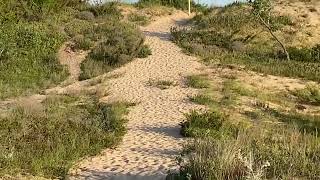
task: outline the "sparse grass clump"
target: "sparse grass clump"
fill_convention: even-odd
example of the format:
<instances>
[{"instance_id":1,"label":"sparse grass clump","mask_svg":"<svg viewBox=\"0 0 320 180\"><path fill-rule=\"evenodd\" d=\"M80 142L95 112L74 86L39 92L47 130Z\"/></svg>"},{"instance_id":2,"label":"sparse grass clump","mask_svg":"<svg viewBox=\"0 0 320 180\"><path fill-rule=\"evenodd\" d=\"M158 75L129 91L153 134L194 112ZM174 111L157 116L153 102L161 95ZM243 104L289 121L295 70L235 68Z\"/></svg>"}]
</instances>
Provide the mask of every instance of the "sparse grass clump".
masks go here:
<instances>
[{"instance_id":1,"label":"sparse grass clump","mask_svg":"<svg viewBox=\"0 0 320 180\"><path fill-rule=\"evenodd\" d=\"M188 76L186 80L187 80L187 84L189 87L201 89L202 88L208 88L210 86L209 82L206 77L198 75L194 75L192 76Z\"/></svg>"},{"instance_id":2,"label":"sparse grass clump","mask_svg":"<svg viewBox=\"0 0 320 180\"><path fill-rule=\"evenodd\" d=\"M190 98L190 102L191 101L195 103L203 105L210 105L215 103L216 102L211 96L203 94L198 94L200 95L197 95L193 97Z\"/></svg>"},{"instance_id":3,"label":"sparse grass clump","mask_svg":"<svg viewBox=\"0 0 320 180\"><path fill-rule=\"evenodd\" d=\"M226 116L223 114L215 111L209 112L200 113L196 111L192 111L191 113L186 116L186 121L181 124L182 127L181 134L187 137L202 137L206 136L218 138L221 138L225 136L233 136L237 134L238 129L228 121Z\"/></svg>"},{"instance_id":4,"label":"sparse grass clump","mask_svg":"<svg viewBox=\"0 0 320 180\"><path fill-rule=\"evenodd\" d=\"M177 84L175 82L167 80L149 80L149 82L148 82L150 86L153 86L158 88L162 90L168 89L172 86L176 86Z\"/></svg>"},{"instance_id":5,"label":"sparse grass clump","mask_svg":"<svg viewBox=\"0 0 320 180\"><path fill-rule=\"evenodd\" d=\"M306 88L298 90L292 92L293 95L297 97L300 102L310 104L316 105L320 105L320 87L319 87L315 85L307 85Z\"/></svg>"},{"instance_id":6,"label":"sparse grass clump","mask_svg":"<svg viewBox=\"0 0 320 180\"><path fill-rule=\"evenodd\" d=\"M148 45L142 45L142 46L137 56L139 58L145 58L149 56L150 55L152 55L152 51Z\"/></svg>"},{"instance_id":7,"label":"sparse grass clump","mask_svg":"<svg viewBox=\"0 0 320 180\"><path fill-rule=\"evenodd\" d=\"M141 26L147 26L145 25L149 24L150 20L149 17L145 16L147 15L143 15L136 13L132 13L128 15L128 19L129 21Z\"/></svg>"},{"instance_id":8,"label":"sparse grass clump","mask_svg":"<svg viewBox=\"0 0 320 180\"><path fill-rule=\"evenodd\" d=\"M112 146L118 143L125 131L124 125L125 121L122 116L126 111L126 105L121 103L115 104L103 104L92 98L86 97L78 97L59 96L46 99L40 106L42 108L33 109L32 107L24 106L18 107L11 112L8 116L0 119L0 133L1 137L0 156L0 175L15 175L22 172L34 175L43 176L50 178L63 178L66 174L73 163L80 158L89 155L94 155L104 148Z\"/></svg>"}]
</instances>

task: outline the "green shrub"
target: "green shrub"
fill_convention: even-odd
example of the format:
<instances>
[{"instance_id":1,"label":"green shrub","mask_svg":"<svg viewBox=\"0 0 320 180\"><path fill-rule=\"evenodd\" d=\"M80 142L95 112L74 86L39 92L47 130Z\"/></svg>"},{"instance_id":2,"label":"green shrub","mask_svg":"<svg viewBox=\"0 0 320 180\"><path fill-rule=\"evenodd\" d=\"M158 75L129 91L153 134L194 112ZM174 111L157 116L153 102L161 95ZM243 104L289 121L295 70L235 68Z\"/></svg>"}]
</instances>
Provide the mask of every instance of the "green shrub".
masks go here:
<instances>
[{"instance_id":1,"label":"green shrub","mask_svg":"<svg viewBox=\"0 0 320 180\"><path fill-rule=\"evenodd\" d=\"M78 6L82 6L86 3L85 2L77 0L67 0L69 1L61 0L55 0L57 1L49 0L26 0L22 1L14 0L6 0L1 2L0 9L0 23L10 23L20 21L40 21L46 18L55 14L55 13L59 13L69 7L77 8Z\"/></svg>"},{"instance_id":2,"label":"green shrub","mask_svg":"<svg viewBox=\"0 0 320 180\"><path fill-rule=\"evenodd\" d=\"M99 153L100 150L114 145L120 141L122 136L125 132L123 115L126 111L126 105L122 104L115 104L111 105L98 103L98 101L94 99L86 97L75 97L60 96L56 97L51 97L45 100L41 105L43 110L39 109L34 110L30 107L20 107L14 110L8 117L0 118L0 133L1 137L0 160L0 176L6 174L16 175L18 173L29 173L33 175L39 175L51 178L60 178L64 177L73 163L78 159L87 155L93 155Z\"/></svg>"},{"instance_id":3,"label":"green shrub","mask_svg":"<svg viewBox=\"0 0 320 180\"><path fill-rule=\"evenodd\" d=\"M311 48L300 48L292 47L288 48L288 51L292 60L304 62L320 62L320 44L317 45Z\"/></svg>"},{"instance_id":4,"label":"green shrub","mask_svg":"<svg viewBox=\"0 0 320 180\"><path fill-rule=\"evenodd\" d=\"M112 67L111 67L103 62L104 61L97 61L89 57L82 62L80 67L81 71L79 78L80 81L83 80L89 79L93 77L96 77L103 74L108 72L112 70Z\"/></svg>"},{"instance_id":5,"label":"green shrub","mask_svg":"<svg viewBox=\"0 0 320 180\"><path fill-rule=\"evenodd\" d=\"M144 58L148 52L143 44L144 42L144 38L141 32L134 27L128 24L119 22L107 22L109 23L102 24L94 28L94 33L89 33L92 35L91 39L100 39L100 41L92 50L89 54L86 60L81 64L81 69L84 74L80 75L80 79L92 78L91 74L92 75L99 75L108 72L112 68L114 68L124 64L130 61L134 58L144 55ZM97 61L96 66L93 61Z\"/></svg>"},{"instance_id":6,"label":"green shrub","mask_svg":"<svg viewBox=\"0 0 320 180\"><path fill-rule=\"evenodd\" d=\"M33 92L64 80L67 75L66 71L57 60L56 53L64 41L64 37L55 31L55 29L50 29L47 25L36 23L19 23L17 24L7 25L0 29L0 45L1 49L0 72L0 99L12 96L20 95L28 91Z\"/></svg>"},{"instance_id":7,"label":"green shrub","mask_svg":"<svg viewBox=\"0 0 320 180\"><path fill-rule=\"evenodd\" d=\"M90 31L90 30L94 28L94 24L93 22L85 21L87 20L74 19L65 26L65 29L64 29L68 36L73 37L74 37L80 34L84 34Z\"/></svg>"}]
</instances>

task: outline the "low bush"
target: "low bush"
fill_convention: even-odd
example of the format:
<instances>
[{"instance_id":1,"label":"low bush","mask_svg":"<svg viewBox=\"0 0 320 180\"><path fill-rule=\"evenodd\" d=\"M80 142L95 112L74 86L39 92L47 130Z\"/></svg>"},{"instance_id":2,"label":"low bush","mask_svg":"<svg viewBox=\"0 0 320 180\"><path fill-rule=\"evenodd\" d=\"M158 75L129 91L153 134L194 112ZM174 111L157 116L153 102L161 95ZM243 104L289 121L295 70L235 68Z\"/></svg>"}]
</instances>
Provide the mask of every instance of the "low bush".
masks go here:
<instances>
[{"instance_id":1,"label":"low bush","mask_svg":"<svg viewBox=\"0 0 320 180\"><path fill-rule=\"evenodd\" d=\"M88 38L86 38L82 35L78 35L73 38L73 42L74 44L72 46L73 49L76 50L89 50L94 44L95 43Z\"/></svg>"},{"instance_id":2,"label":"low bush","mask_svg":"<svg viewBox=\"0 0 320 180\"><path fill-rule=\"evenodd\" d=\"M124 125L125 121L122 116L126 111L126 104L102 104L90 97L78 97L58 96L48 98L36 109L24 105L15 109L6 117L0 119L0 133L1 137L0 154L0 175L15 175L22 172L34 175L44 176L50 178L63 178L66 174L73 163L80 158L89 155L94 155L104 148L112 146L119 142L125 131Z\"/></svg>"},{"instance_id":3,"label":"low bush","mask_svg":"<svg viewBox=\"0 0 320 180\"><path fill-rule=\"evenodd\" d=\"M320 62L320 44L317 45L311 48L300 48L292 47L288 48L288 51L292 60L304 62Z\"/></svg>"},{"instance_id":4,"label":"low bush","mask_svg":"<svg viewBox=\"0 0 320 180\"><path fill-rule=\"evenodd\" d=\"M111 69L117 67L126 63L130 61L136 57L145 57L151 52L147 50L147 46L143 45L144 41L144 38L141 32L135 28L135 27L125 23L113 22L102 24L94 28L94 33L89 33L94 36L88 38L95 39L100 39L100 41L92 50L85 61L81 64L81 68L82 72L80 76L80 80L95 77L91 75L99 75L107 72ZM96 61L97 63L92 62ZM100 67L93 67L98 66Z\"/></svg>"},{"instance_id":5,"label":"low bush","mask_svg":"<svg viewBox=\"0 0 320 180\"><path fill-rule=\"evenodd\" d=\"M90 21L94 20L95 17L93 13L89 11L83 11L79 12L76 16L76 18L77 18L81 20L85 20Z\"/></svg>"}]
</instances>

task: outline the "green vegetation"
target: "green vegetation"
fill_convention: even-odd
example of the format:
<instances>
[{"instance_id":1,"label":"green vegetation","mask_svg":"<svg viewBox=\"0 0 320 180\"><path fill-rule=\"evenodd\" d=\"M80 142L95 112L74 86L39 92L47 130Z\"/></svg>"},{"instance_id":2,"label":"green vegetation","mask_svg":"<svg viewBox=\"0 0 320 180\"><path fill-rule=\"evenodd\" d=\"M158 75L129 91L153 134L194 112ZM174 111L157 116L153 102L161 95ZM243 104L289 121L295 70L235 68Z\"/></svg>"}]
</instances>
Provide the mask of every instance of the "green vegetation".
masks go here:
<instances>
[{"instance_id":1,"label":"green vegetation","mask_svg":"<svg viewBox=\"0 0 320 180\"><path fill-rule=\"evenodd\" d=\"M153 86L158 88L162 90L164 90L170 88L170 86L176 86L177 84L175 82L166 80L158 80L160 81L153 80L149 80L149 82L148 82L150 86Z\"/></svg>"},{"instance_id":2,"label":"green vegetation","mask_svg":"<svg viewBox=\"0 0 320 180\"><path fill-rule=\"evenodd\" d=\"M188 3L186 1L182 0L139 0L139 3L138 1L137 6L142 8L145 7L158 5L159 6L165 6L174 7L178 9L188 9ZM193 6L196 4L192 1L193 5L192 3Z\"/></svg>"},{"instance_id":3,"label":"green vegetation","mask_svg":"<svg viewBox=\"0 0 320 180\"><path fill-rule=\"evenodd\" d=\"M104 64L100 67L120 65L130 60L134 57L145 57L151 53L147 46L143 45L143 37L141 32L131 25L124 23L119 23L122 16L117 7L117 3L111 3L101 4L94 6L74 0L64 1L53 1L49 0L37 1L30 0L24 1L8 0L0 5L0 20L2 28L0 30L0 99L8 98L13 96L30 94L55 85L64 80L68 75L66 69L60 65L57 56L58 50L64 42L71 41L72 50L92 50L88 59L82 65L83 74L82 79L93 77L101 72L91 72L86 66L90 60L98 61L100 62L90 64L95 65ZM101 58L107 58L106 62L102 62ZM92 69L99 69L97 66Z\"/></svg>"},{"instance_id":4,"label":"green vegetation","mask_svg":"<svg viewBox=\"0 0 320 180\"><path fill-rule=\"evenodd\" d=\"M52 27L38 23L26 23L20 22L15 24L2 25L0 32L0 47L1 45L0 54L0 99L7 98L7 97L20 95L29 91L34 91L41 87L46 87L64 80L67 75L68 75L66 71L59 63L56 56L56 53L58 49L62 44L65 38L63 35L52 32Z\"/></svg>"},{"instance_id":5,"label":"green vegetation","mask_svg":"<svg viewBox=\"0 0 320 180\"><path fill-rule=\"evenodd\" d=\"M140 49L138 54L137 57L140 58L145 58L149 56L150 55L152 55L152 51L148 45L142 45L141 49Z\"/></svg>"},{"instance_id":6,"label":"green vegetation","mask_svg":"<svg viewBox=\"0 0 320 180\"><path fill-rule=\"evenodd\" d=\"M29 95L62 82L68 75L65 67L61 66L57 58L58 51L66 41L74 51L81 50L90 51L88 57L81 65L82 72L81 77L90 78L110 70L131 60L135 57L145 57L151 53L150 49L144 44L144 36L134 26L121 22L122 16L116 3L107 3L94 6L74 0L59 0L55 1L49 0L28 0L24 1L8 0L0 3L0 99L18 96ZM10 109L0 113L0 177L22 175L43 176L47 178L64 178L70 167L78 160L86 156L99 153L102 149L116 145L121 139L125 132L124 121L122 117L126 112L127 104L123 103L105 104L99 103L97 97L89 97L80 95L76 97L62 96L49 96L42 102L31 102L19 101L17 106L4 107Z\"/></svg>"},{"instance_id":7,"label":"green vegetation","mask_svg":"<svg viewBox=\"0 0 320 180\"><path fill-rule=\"evenodd\" d=\"M209 83L209 82L205 76L195 75L191 75L193 76L188 76L187 79L187 85L193 88L197 88L199 89L204 88L208 88L210 84Z\"/></svg>"},{"instance_id":8,"label":"green vegetation","mask_svg":"<svg viewBox=\"0 0 320 180\"><path fill-rule=\"evenodd\" d=\"M143 26L144 26L150 23L150 18L145 15L143 15L136 13L132 13L128 15L128 20L131 22L133 22L138 25Z\"/></svg>"},{"instance_id":9,"label":"green vegetation","mask_svg":"<svg viewBox=\"0 0 320 180\"><path fill-rule=\"evenodd\" d=\"M0 118L0 133L1 137L0 160L0 175L15 175L21 173L25 173L52 178L64 177L73 163L80 158L87 155L94 155L104 148L112 146L119 142L125 131L124 125L125 121L122 116L126 111L126 104L117 103L112 105L100 103L94 98L85 97L53 96L46 99L43 103L39 104L33 102L29 105L22 105L12 110L10 114L4 118Z\"/></svg>"},{"instance_id":10,"label":"green vegetation","mask_svg":"<svg viewBox=\"0 0 320 180\"><path fill-rule=\"evenodd\" d=\"M84 33L89 35L89 38L94 39L99 39L99 43L95 46L81 65L82 72L80 76L80 80L88 79L110 71L112 68L117 67L126 63L130 61L136 57L146 57L150 52L147 47L148 46L143 45L144 41L144 36L143 38L142 33L132 26L121 22L113 21L108 22L97 26L92 29L93 33Z\"/></svg>"},{"instance_id":11,"label":"green vegetation","mask_svg":"<svg viewBox=\"0 0 320 180\"><path fill-rule=\"evenodd\" d=\"M268 74L303 78L316 81L320 81L319 44L312 47L308 47L302 44L300 48L292 45L295 38L295 33L289 35L281 31L284 29L293 26L298 26L297 22L293 22L290 17L284 16L278 16L272 15L267 18L270 26L273 37L252 10L251 5L247 3L235 3L222 8L214 8L207 11L194 17L192 21L192 27L187 29L174 27L171 31L175 42L187 51L193 54L204 57L206 63L223 64L227 65L232 64L244 65L246 69ZM290 61L287 60L286 54L278 42L274 40L274 35L283 42L290 56Z\"/></svg>"},{"instance_id":12,"label":"green vegetation","mask_svg":"<svg viewBox=\"0 0 320 180\"><path fill-rule=\"evenodd\" d=\"M256 95L255 91L250 90L241 86L239 81L235 79L225 79L221 88L215 89L210 86L201 94L191 98L192 101L201 104L209 106L209 110L203 112L193 111L186 115L186 119L182 124L181 134L187 137L193 137L194 141L190 142L185 148L179 161L181 166L180 173L177 179L263 179L290 179L294 178L303 179L314 179L319 178L320 172L316 165L320 163L320 139L317 132L320 127L320 116L316 115L308 115L293 111L294 112L271 108L267 102L257 102L246 109L252 109L249 111L243 111L242 107L248 103L240 101L235 104L235 100L253 97L258 98L265 97L261 95ZM232 103L226 103L227 98ZM281 99L283 102L289 99Z\"/></svg>"},{"instance_id":13,"label":"green vegetation","mask_svg":"<svg viewBox=\"0 0 320 180\"><path fill-rule=\"evenodd\" d=\"M308 85L306 88L298 90L292 92L293 95L297 97L300 102L310 104L316 105L320 105L320 87L319 87L315 85Z\"/></svg>"}]
</instances>

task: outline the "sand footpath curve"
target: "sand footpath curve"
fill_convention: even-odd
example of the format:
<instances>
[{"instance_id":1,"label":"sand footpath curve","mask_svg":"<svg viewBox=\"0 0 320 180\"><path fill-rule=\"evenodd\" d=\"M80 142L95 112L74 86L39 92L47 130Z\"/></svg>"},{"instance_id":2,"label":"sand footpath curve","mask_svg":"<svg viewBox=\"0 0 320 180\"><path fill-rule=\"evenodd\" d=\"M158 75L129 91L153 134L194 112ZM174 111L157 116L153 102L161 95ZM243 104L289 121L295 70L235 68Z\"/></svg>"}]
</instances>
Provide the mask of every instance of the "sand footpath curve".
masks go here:
<instances>
[{"instance_id":1,"label":"sand footpath curve","mask_svg":"<svg viewBox=\"0 0 320 180\"><path fill-rule=\"evenodd\" d=\"M112 72L114 74L119 74L119 77L107 80L103 83L107 84L109 96L102 98L101 101L109 102L118 101L135 102L136 106L132 107L127 117L128 121L127 125L128 131L124 138L122 143L115 149L107 149L97 156L86 159L79 163L70 173L70 179L164 179L169 170L177 170L176 158L180 151L184 139L179 135L180 128L179 124L184 118L184 114L193 109L203 108L188 101L188 97L196 94L197 90L186 87L184 82L187 75L196 74L200 74L203 67L196 58L184 54L179 47L170 41L170 27L185 21L188 17L185 13L179 12L172 15L161 18L141 30L146 34L146 42L152 50L152 55L144 59L137 59L126 65ZM173 81L179 85L163 90L150 85L150 81L164 80Z\"/></svg>"}]
</instances>

